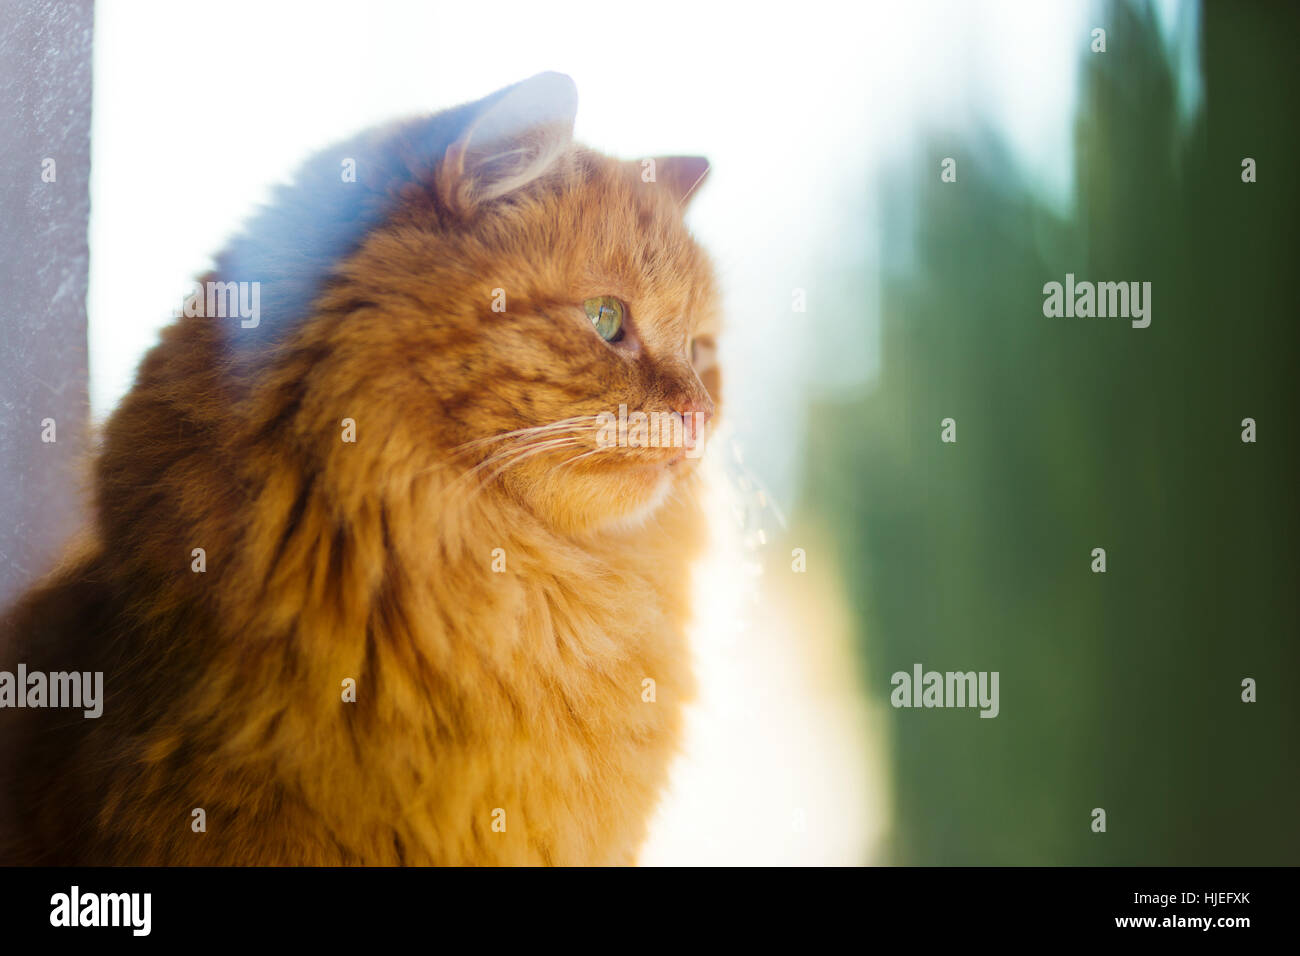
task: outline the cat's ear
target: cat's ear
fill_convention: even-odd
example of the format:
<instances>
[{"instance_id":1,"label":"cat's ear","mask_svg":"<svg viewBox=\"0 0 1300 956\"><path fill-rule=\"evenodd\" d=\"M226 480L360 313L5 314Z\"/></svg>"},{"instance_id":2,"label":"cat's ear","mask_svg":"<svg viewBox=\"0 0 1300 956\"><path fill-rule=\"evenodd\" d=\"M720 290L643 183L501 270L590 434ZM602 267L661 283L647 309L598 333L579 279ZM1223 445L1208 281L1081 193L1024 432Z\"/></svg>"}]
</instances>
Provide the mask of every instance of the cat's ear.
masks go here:
<instances>
[{"instance_id":1,"label":"cat's ear","mask_svg":"<svg viewBox=\"0 0 1300 956\"><path fill-rule=\"evenodd\" d=\"M678 204L684 207L693 197L709 172L710 166L707 158L696 156L655 157L656 181L669 190Z\"/></svg>"},{"instance_id":2,"label":"cat's ear","mask_svg":"<svg viewBox=\"0 0 1300 956\"><path fill-rule=\"evenodd\" d=\"M439 197L447 208L463 216L472 212L476 205L509 194L544 174L572 142L573 125L577 107L577 90L570 76L547 71L503 89L481 101L481 109L460 136L446 150L435 177Z\"/></svg>"}]
</instances>

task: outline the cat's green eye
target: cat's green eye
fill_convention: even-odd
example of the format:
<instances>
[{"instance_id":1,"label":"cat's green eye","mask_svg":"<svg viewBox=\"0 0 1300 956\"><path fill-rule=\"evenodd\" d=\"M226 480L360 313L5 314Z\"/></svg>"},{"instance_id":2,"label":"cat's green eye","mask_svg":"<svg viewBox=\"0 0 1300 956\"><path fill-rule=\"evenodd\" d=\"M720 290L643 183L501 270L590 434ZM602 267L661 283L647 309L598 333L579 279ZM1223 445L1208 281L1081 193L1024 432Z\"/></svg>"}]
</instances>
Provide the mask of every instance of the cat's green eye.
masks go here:
<instances>
[{"instance_id":1,"label":"cat's green eye","mask_svg":"<svg viewBox=\"0 0 1300 956\"><path fill-rule=\"evenodd\" d=\"M623 336L624 304L619 300L611 296L599 296L584 301L584 308L587 315L599 335L607 342L616 342Z\"/></svg>"}]
</instances>

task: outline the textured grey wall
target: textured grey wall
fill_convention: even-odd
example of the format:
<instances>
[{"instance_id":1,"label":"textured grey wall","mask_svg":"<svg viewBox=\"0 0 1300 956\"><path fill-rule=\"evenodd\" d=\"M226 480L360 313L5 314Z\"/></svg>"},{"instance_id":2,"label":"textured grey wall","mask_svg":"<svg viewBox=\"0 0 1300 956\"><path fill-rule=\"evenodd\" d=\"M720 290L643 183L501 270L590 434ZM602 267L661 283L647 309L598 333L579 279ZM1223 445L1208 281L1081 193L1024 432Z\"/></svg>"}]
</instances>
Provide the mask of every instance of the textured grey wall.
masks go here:
<instances>
[{"instance_id":1,"label":"textured grey wall","mask_svg":"<svg viewBox=\"0 0 1300 956\"><path fill-rule=\"evenodd\" d=\"M5 604L30 581L50 567L65 540L83 521L84 507L79 491L88 438L86 298L87 294L92 30L92 3L6 0L0 24L0 604ZM44 419L56 421L55 442L42 441Z\"/></svg>"}]
</instances>

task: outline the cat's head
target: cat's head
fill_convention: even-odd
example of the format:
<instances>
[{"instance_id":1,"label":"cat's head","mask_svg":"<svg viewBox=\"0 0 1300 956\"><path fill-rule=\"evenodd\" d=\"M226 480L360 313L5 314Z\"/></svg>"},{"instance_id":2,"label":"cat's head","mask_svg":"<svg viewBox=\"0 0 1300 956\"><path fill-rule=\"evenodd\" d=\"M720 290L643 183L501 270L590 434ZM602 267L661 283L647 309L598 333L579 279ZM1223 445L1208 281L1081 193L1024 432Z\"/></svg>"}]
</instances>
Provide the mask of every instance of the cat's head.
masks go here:
<instances>
[{"instance_id":1,"label":"cat's head","mask_svg":"<svg viewBox=\"0 0 1300 956\"><path fill-rule=\"evenodd\" d=\"M568 76L543 74L438 116L367 134L310 162L300 178L218 261L217 278L263 280L258 327L230 327L229 336L264 355L257 391L291 409L293 434L314 447L327 479L355 489L405 482L434 468L459 481L452 490L509 495L553 527L573 531L622 526L649 516L696 467L706 423L716 412L719 374L713 359L719 311L711 264L683 225L683 209L709 168L699 157L671 157L618 161L573 143L576 90ZM354 422L354 442L340 438L344 419Z\"/></svg>"}]
</instances>

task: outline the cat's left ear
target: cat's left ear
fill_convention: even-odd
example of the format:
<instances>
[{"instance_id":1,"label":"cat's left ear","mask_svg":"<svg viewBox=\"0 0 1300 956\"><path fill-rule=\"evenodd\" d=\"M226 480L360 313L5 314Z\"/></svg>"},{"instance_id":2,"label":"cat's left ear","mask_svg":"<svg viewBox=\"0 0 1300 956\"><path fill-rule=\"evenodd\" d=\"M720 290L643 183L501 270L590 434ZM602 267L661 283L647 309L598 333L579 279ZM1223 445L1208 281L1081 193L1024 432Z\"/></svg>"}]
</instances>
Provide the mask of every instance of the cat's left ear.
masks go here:
<instances>
[{"instance_id":1,"label":"cat's left ear","mask_svg":"<svg viewBox=\"0 0 1300 956\"><path fill-rule=\"evenodd\" d=\"M571 144L577 105L577 89L570 76L548 71L512 85L480 101L480 109L465 131L447 148L435 177L440 198L447 207L462 215L470 214L477 204L505 196L543 175Z\"/></svg>"},{"instance_id":2,"label":"cat's left ear","mask_svg":"<svg viewBox=\"0 0 1300 956\"><path fill-rule=\"evenodd\" d=\"M708 160L699 156L670 156L655 158L656 181L666 187L680 206L686 206L696 193L706 177L710 168Z\"/></svg>"}]
</instances>

